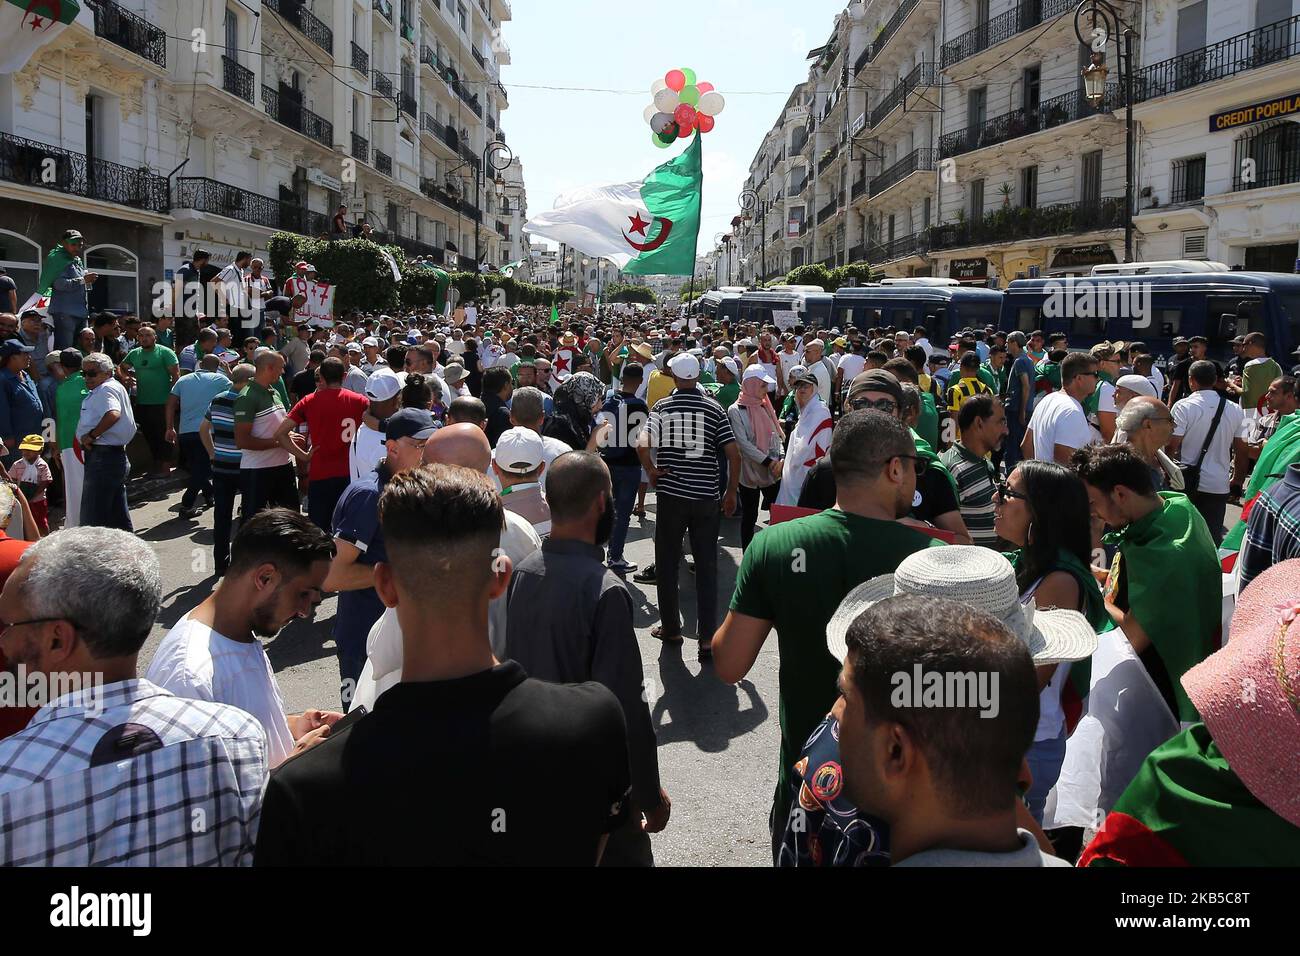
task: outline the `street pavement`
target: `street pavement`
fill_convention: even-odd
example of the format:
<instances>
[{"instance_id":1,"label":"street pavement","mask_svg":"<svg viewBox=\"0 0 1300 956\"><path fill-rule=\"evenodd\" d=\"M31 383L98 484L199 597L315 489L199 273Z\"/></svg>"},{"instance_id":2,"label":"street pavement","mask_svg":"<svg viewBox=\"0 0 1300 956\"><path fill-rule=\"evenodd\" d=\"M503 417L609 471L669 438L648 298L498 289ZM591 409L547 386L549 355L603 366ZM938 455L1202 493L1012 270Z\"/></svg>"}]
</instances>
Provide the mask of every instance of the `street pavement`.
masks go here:
<instances>
[{"instance_id":1,"label":"street pavement","mask_svg":"<svg viewBox=\"0 0 1300 956\"><path fill-rule=\"evenodd\" d=\"M767 819L775 778L779 742L776 640L771 637L746 680L735 686L725 685L696 660L694 578L684 567L680 576L686 644L679 648L665 646L648 635L658 620L655 586L627 581L635 604L635 623L658 741L661 779L672 800L672 817L666 830L651 837L657 865L694 866L771 865ZM155 547L163 569L163 609L140 659L143 672L166 631L209 594L214 584L211 553L212 523L210 511L190 520L178 516L180 492L159 489L131 509L136 532ZM313 621L297 621L264 643L290 713L310 708L338 709L338 670L331 633L337 600L331 597L318 608ZM738 520L723 518L719 566L720 614L729 602L740 557ZM654 495L650 495L645 519L633 518L625 555L643 568L653 561ZM557 786L565 776L557 772Z\"/></svg>"}]
</instances>

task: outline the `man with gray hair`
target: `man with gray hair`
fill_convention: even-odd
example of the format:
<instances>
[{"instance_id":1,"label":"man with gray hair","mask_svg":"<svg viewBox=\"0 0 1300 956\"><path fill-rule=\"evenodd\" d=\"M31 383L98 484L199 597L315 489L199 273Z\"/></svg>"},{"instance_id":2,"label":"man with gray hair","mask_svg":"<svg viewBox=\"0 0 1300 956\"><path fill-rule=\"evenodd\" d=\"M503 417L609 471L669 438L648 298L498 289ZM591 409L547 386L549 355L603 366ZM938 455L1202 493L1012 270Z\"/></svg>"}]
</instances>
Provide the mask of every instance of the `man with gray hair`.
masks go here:
<instances>
[{"instance_id":1,"label":"man with gray hair","mask_svg":"<svg viewBox=\"0 0 1300 956\"><path fill-rule=\"evenodd\" d=\"M76 435L85 453L85 467L81 498L79 522L83 525L97 525L133 531L126 491L130 468L126 447L135 436L136 426L129 393L114 377L115 364L107 354L93 351L82 360L82 374L89 391L82 404Z\"/></svg>"},{"instance_id":2,"label":"man with gray hair","mask_svg":"<svg viewBox=\"0 0 1300 956\"><path fill-rule=\"evenodd\" d=\"M42 675L53 691L26 729L0 743L0 818L6 823L0 843L0 865L91 866L95 865L186 866L250 864L267 772L266 737L259 722L248 714L224 704L182 699L138 677L138 655L158 615L162 590L159 563L149 543L118 529L84 526L55 533L30 547L0 594L0 618L11 623L0 634L0 651L19 673Z\"/></svg>"},{"instance_id":3,"label":"man with gray hair","mask_svg":"<svg viewBox=\"0 0 1300 956\"><path fill-rule=\"evenodd\" d=\"M1184 491L1184 478L1176 463L1163 451L1173 435L1174 420L1165 404L1157 398L1141 395L1127 401L1116 417L1116 431L1113 443L1129 443L1152 471L1153 485L1158 490Z\"/></svg>"},{"instance_id":4,"label":"man with gray hair","mask_svg":"<svg viewBox=\"0 0 1300 956\"><path fill-rule=\"evenodd\" d=\"M542 435L542 428L545 422L544 404L546 396L537 387L522 387L514 390L509 407L511 426L525 428L537 433L541 437L544 462L546 466L540 481L541 489L545 494L547 472L555 458L572 450L566 443L550 436Z\"/></svg>"}]
</instances>

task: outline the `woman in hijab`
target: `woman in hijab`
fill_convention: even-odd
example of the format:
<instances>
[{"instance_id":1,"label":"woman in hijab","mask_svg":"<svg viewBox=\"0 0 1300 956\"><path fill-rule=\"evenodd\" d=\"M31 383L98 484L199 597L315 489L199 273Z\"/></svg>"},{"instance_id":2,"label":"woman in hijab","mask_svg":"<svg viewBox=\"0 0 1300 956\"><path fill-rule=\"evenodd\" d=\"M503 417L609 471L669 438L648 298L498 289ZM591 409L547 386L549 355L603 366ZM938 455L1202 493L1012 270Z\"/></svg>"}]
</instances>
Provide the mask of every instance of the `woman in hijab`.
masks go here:
<instances>
[{"instance_id":1,"label":"woman in hijab","mask_svg":"<svg viewBox=\"0 0 1300 956\"><path fill-rule=\"evenodd\" d=\"M542 435L560 440L574 450L583 451L595 451L599 449L600 436L605 427L595 428L595 415L603 406L607 387L594 375L589 372L577 372L559 386L554 395L554 413L543 427Z\"/></svg>"},{"instance_id":2,"label":"woman in hijab","mask_svg":"<svg viewBox=\"0 0 1300 956\"><path fill-rule=\"evenodd\" d=\"M781 477L783 464L783 445L780 425L768 396L768 387L776 381L757 363L744 371L740 396L726 411L741 454L741 465L738 494L741 505L741 536L742 550L746 549L753 537L761 502L769 511Z\"/></svg>"}]
</instances>

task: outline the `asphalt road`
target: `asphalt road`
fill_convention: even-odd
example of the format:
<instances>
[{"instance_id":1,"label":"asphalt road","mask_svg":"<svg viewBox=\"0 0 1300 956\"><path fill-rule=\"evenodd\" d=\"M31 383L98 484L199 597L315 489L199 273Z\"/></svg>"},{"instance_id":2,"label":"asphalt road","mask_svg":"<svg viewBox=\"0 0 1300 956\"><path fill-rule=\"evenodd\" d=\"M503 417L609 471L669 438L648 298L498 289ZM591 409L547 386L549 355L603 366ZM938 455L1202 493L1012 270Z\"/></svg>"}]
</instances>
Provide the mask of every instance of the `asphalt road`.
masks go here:
<instances>
[{"instance_id":1,"label":"asphalt road","mask_svg":"<svg viewBox=\"0 0 1300 956\"><path fill-rule=\"evenodd\" d=\"M683 866L770 865L767 815L775 781L779 736L777 717L777 659L775 639L770 640L747 679L737 686L725 685L695 659L694 576L682 569L682 609L688 642L681 648L670 648L649 637L649 629L658 622L655 587L627 580L635 603L635 621L658 737L661 778L674 804L669 828L651 838L657 864ZM136 531L156 548L163 572L163 610L140 658L143 672L166 630L208 595L213 587L210 512L189 521L178 516L180 492L159 492L131 509ZM318 608L314 621L297 621L264 643L290 713L313 707L338 708L338 672L331 632L337 600L329 599ZM723 518L719 570L719 609L728 604L740 555L737 520ZM649 496L646 519L633 519L625 555L643 567L653 561L654 495Z\"/></svg>"}]
</instances>

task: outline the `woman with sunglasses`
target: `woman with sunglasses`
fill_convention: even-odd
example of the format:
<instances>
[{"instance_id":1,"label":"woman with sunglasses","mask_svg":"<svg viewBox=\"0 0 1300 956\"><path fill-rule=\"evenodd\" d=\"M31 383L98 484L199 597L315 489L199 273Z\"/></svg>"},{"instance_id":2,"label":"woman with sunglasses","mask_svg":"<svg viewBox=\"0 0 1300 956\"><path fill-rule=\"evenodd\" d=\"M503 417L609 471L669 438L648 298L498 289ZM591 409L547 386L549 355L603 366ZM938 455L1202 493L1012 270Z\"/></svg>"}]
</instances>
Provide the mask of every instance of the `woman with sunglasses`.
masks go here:
<instances>
[{"instance_id":1,"label":"woman with sunglasses","mask_svg":"<svg viewBox=\"0 0 1300 956\"><path fill-rule=\"evenodd\" d=\"M1081 611L1096 630L1110 621L1097 583L1090 570L1092 555L1091 511L1084 483L1074 471L1056 462L1030 460L1022 462L995 491L995 533L1020 549L1007 554L1015 568L1022 604L1032 600L1038 608L1063 608ZM1038 668L1040 694L1040 721L1027 756L1034 783L1026 796L1032 816L1041 823L1047 795L1057 781L1065 753L1065 716L1060 697L1072 665L1066 663ZM1081 662L1075 666L1077 681L1086 683L1087 667Z\"/></svg>"}]
</instances>

